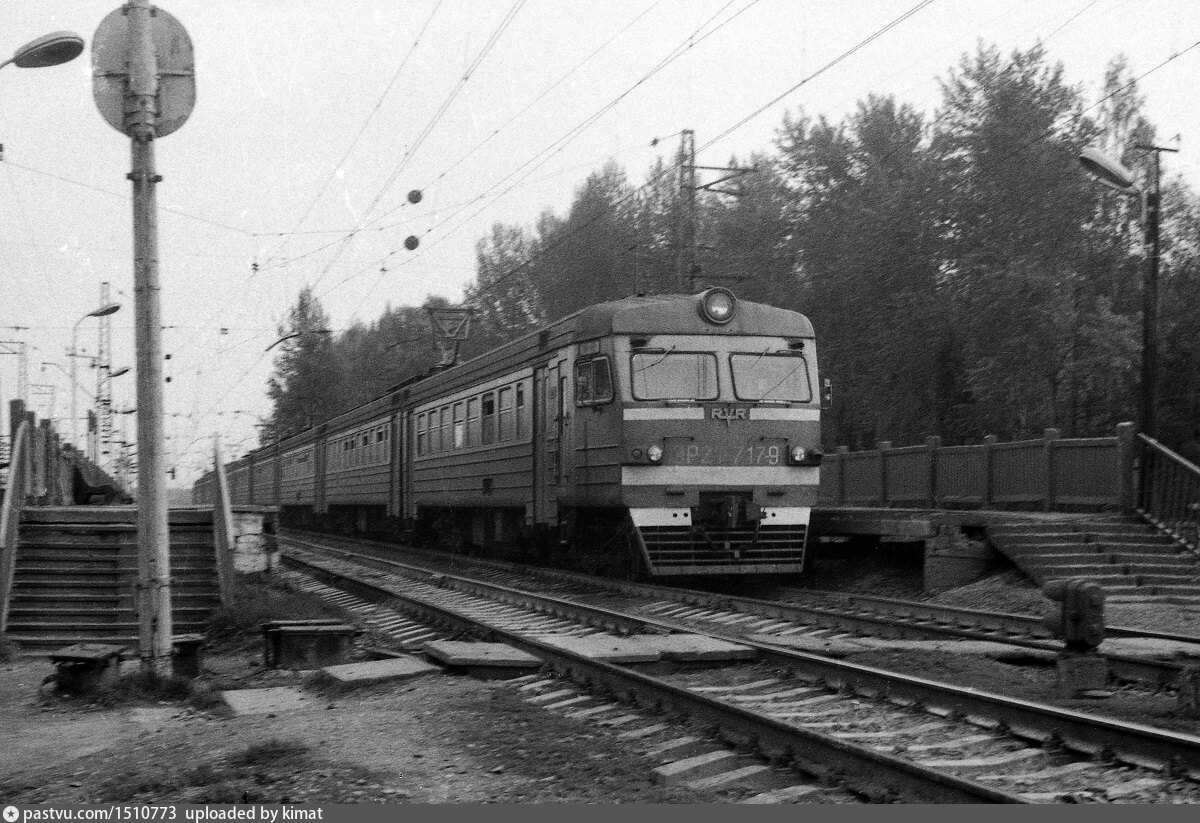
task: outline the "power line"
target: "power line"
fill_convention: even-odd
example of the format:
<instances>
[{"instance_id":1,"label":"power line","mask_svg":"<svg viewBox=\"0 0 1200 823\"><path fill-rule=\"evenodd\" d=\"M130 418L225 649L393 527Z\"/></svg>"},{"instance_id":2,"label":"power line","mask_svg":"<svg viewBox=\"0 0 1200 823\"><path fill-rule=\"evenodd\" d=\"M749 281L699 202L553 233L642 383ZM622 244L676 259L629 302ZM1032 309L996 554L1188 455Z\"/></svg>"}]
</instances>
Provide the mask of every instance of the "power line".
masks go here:
<instances>
[{"instance_id":1,"label":"power line","mask_svg":"<svg viewBox=\"0 0 1200 823\"><path fill-rule=\"evenodd\" d=\"M426 19L422 27L371 110L338 162L331 170L328 176L301 216L296 222L293 231L287 235L294 235L310 214L355 147L369 125L380 110L384 101L394 86L416 49L437 12L441 7L443 0L439 0ZM286 245L286 239L279 251Z\"/></svg>"},{"instance_id":2,"label":"power line","mask_svg":"<svg viewBox=\"0 0 1200 823\"><path fill-rule=\"evenodd\" d=\"M412 157L428 137L475 72L528 0L517 0L490 36L467 69L415 140L405 153L364 212L364 218L372 212ZM366 226L348 233L341 241L333 256L311 286L314 289L327 274L348 243Z\"/></svg>"}]
</instances>

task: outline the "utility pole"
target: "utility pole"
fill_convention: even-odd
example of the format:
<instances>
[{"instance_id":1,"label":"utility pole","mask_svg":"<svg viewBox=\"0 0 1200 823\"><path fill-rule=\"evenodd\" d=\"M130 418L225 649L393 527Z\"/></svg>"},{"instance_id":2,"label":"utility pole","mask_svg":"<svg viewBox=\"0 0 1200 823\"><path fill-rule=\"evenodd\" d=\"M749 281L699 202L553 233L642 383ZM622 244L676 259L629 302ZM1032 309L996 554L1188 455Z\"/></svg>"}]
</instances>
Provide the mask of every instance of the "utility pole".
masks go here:
<instances>
[{"instance_id":1,"label":"utility pole","mask_svg":"<svg viewBox=\"0 0 1200 823\"><path fill-rule=\"evenodd\" d=\"M1153 183L1145 193L1144 209L1145 241L1148 248L1148 257L1143 285L1143 352L1140 396L1142 429L1148 437L1157 437L1157 371L1158 287L1160 259L1161 152L1178 152L1178 149L1148 144L1136 144L1135 148L1144 151L1153 152Z\"/></svg>"},{"instance_id":2,"label":"utility pole","mask_svg":"<svg viewBox=\"0 0 1200 823\"><path fill-rule=\"evenodd\" d=\"M695 280L701 269L696 262L696 218L697 212L696 193L701 190L734 196L741 196L738 191L716 188L719 184L742 177L755 171L753 168L697 166L694 131L686 128L682 133L678 162L679 170L679 203L678 246L676 252L676 287L683 293L692 293L696 287ZM724 172L724 176L710 182L697 184L697 170Z\"/></svg>"},{"instance_id":3,"label":"utility pole","mask_svg":"<svg viewBox=\"0 0 1200 823\"><path fill-rule=\"evenodd\" d=\"M169 528L164 451L162 345L155 186L161 179L155 171L155 140L178 129L192 112L195 100L194 59L191 40L177 20L160 8L151 8L149 0L131 0L124 6L110 13L101 23L93 39L94 98L107 123L131 138L131 165L134 268L138 467L138 570L139 653L144 667L161 676L170 672L173 643L170 574Z\"/></svg>"},{"instance_id":4,"label":"utility pole","mask_svg":"<svg viewBox=\"0 0 1200 823\"><path fill-rule=\"evenodd\" d=\"M690 293L693 289L693 278L695 262L696 173L694 131L686 128L682 133L678 162L679 170L679 207L678 247L676 251L676 286L680 293Z\"/></svg>"}]
</instances>

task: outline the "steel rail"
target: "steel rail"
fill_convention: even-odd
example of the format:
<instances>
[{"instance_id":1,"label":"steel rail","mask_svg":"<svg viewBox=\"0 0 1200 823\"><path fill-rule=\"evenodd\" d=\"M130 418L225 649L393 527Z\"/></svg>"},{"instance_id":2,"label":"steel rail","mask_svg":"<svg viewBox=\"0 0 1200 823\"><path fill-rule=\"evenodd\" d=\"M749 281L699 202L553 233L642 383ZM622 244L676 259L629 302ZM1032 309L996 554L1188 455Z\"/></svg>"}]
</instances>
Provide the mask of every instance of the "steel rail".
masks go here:
<instances>
[{"instance_id":1,"label":"steel rail","mask_svg":"<svg viewBox=\"0 0 1200 823\"><path fill-rule=\"evenodd\" d=\"M802 670L806 675L841 689L940 710L946 713L980 719L983 725L998 725L1017 737L1043 745L1062 746L1092 756L1113 757L1134 765L1187 774L1200 781L1200 737L1123 722L968 688L816 655L723 632L708 630L705 635L755 649L762 659L786 669ZM664 632L679 631L678 623L643 618L644 623L657 626ZM561 607L575 605L570 600L552 598ZM396 562L373 558L378 563ZM587 606L590 613L599 607Z\"/></svg>"},{"instance_id":2,"label":"steel rail","mask_svg":"<svg viewBox=\"0 0 1200 823\"><path fill-rule=\"evenodd\" d=\"M650 584L594 578L563 571L521 567L501 561L471 558L472 564L518 573L594 586L599 585L628 594L675 600L683 604L725 609L804 623L818 627L852 631L863 635L902 639L925 639L931 636L959 640L982 640L1049 652L1061 652L1062 642L1043 637L1022 637L1018 635L998 638L985 631L958 626L909 624L892 616L877 614L848 614L831 607L826 608L690 589L660 587ZM1144 683L1156 688L1177 687L1184 666L1182 662L1149 659L1114 653L1104 653L1111 673L1121 680ZM1041 629L1040 619L1011 614L980 612L1003 632L1006 625L1019 626L1027 622ZM925 607L908 601L845 595L848 601L898 603L915 616ZM1113 629L1125 637L1146 637L1183 642L1200 639L1156 633L1134 634L1137 629ZM374 558L379 562L396 564L428 573L426 569L389 558ZM388 548L388 544L346 538L348 542ZM929 610L953 609L956 614L973 615L968 610L937 606ZM822 592L819 596L826 600L844 597L837 593ZM635 627L631 631L647 631L646 627ZM446 554L448 560L462 560ZM674 624L674 630L681 630L680 624ZM299 542L302 538L284 537Z\"/></svg>"},{"instance_id":3,"label":"steel rail","mask_svg":"<svg viewBox=\"0 0 1200 823\"><path fill-rule=\"evenodd\" d=\"M960 607L876 596L844 593L821 590L788 589L800 596L867 604L876 604L895 611L905 611L914 616L923 616L933 619L948 618L965 621L970 625L980 625L1000 631L1019 631L1033 636L1050 637L1050 633L1044 626L1039 617L1009 613L976 610ZM1200 635L1192 635L1148 630L1124 626L1108 625L1105 629L1106 636L1116 638L1150 639L1200 644Z\"/></svg>"},{"instance_id":4,"label":"steel rail","mask_svg":"<svg viewBox=\"0 0 1200 823\"><path fill-rule=\"evenodd\" d=\"M790 766L825 780L850 786L851 790L874 800L902 799L908 802L943 803L1027 803L1021 796L939 771L818 732L787 724L773 718L665 682L652 676L586 657L493 624L484 619L468 617L416 597L287 555L282 562L368 599L412 613L424 614L431 621L470 631L477 636L500 640L540 657L557 673L587 688L620 697L632 704L676 715L681 720L690 720L712 729L720 739L752 749L778 766Z\"/></svg>"}]
</instances>

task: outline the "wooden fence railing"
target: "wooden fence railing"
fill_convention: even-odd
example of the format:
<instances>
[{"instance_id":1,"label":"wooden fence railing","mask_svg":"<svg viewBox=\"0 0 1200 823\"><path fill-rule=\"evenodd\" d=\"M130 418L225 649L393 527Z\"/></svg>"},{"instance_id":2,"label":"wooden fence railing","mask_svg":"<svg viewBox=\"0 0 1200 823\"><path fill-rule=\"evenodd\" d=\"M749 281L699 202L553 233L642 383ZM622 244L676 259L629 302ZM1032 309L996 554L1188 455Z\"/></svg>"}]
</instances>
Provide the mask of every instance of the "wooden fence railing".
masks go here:
<instances>
[{"instance_id":1,"label":"wooden fence railing","mask_svg":"<svg viewBox=\"0 0 1200 823\"><path fill-rule=\"evenodd\" d=\"M851 452L843 446L826 456L821 468L820 505L827 506L1002 508L1044 510L1087 510L1113 508L1131 512L1135 509L1137 442L1133 423L1121 423L1112 437L1062 439L1056 429L1047 429L1041 439L1001 443L993 436L973 445L942 446L939 437L929 437L923 445L896 447L885 441L870 451Z\"/></svg>"},{"instance_id":2,"label":"wooden fence railing","mask_svg":"<svg viewBox=\"0 0 1200 823\"><path fill-rule=\"evenodd\" d=\"M1143 459L1143 480L1138 502L1138 511L1146 519L1193 552L1200 551L1200 468L1147 435L1139 434Z\"/></svg>"},{"instance_id":3,"label":"wooden fence railing","mask_svg":"<svg viewBox=\"0 0 1200 823\"><path fill-rule=\"evenodd\" d=\"M0 635L6 630L8 613L14 574L20 513L26 497L25 492L30 480L30 436L32 428L28 421L23 421L17 426L12 438L12 442L6 492L0 508Z\"/></svg>"}]
</instances>

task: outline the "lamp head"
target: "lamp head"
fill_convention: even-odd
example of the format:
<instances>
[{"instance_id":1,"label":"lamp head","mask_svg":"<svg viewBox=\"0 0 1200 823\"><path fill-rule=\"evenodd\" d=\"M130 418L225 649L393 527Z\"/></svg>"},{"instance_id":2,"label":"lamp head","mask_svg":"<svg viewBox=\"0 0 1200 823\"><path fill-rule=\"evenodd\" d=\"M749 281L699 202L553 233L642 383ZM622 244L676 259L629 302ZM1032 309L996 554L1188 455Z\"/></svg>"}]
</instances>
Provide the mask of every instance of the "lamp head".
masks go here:
<instances>
[{"instance_id":1,"label":"lamp head","mask_svg":"<svg viewBox=\"0 0 1200 823\"><path fill-rule=\"evenodd\" d=\"M1103 184L1123 194L1131 196L1140 194L1141 190L1135 181L1133 172L1118 161L1108 156L1095 147L1089 146L1082 151L1078 158L1085 170Z\"/></svg>"},{"instance_id":2,"label":"lamp head","mask_svg":"<svg viewBox=\"0 0 1200 823\"><path fill-rule=\"evenodd\" d=\"M86 316L91 317L101 317L111 315L118 311L121 307L121 304L116 302L106 304L88 313Z\"/></svg>"},{"instance_id":3,"label":"lamp head","mask_svg":"<svg viewBox=\"0 0 1200 823\"><path fill-rule=\"evenodd\" d=\"M65 30L48 34L29 42L16 51L10 61L20 68L36 68L53 66L68 62L78 56L84 49L84 39L78 35Z\"/></svg>"}]
</instances>

